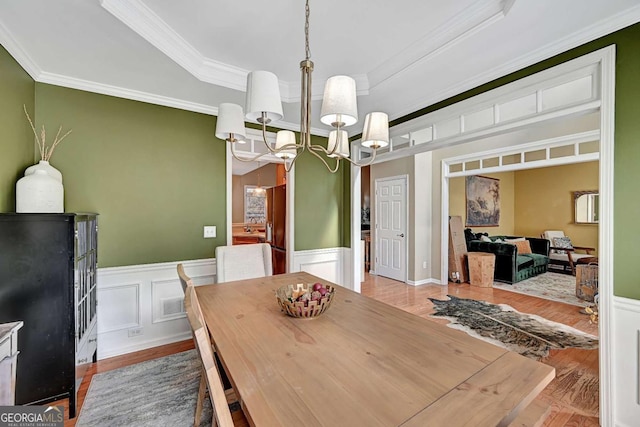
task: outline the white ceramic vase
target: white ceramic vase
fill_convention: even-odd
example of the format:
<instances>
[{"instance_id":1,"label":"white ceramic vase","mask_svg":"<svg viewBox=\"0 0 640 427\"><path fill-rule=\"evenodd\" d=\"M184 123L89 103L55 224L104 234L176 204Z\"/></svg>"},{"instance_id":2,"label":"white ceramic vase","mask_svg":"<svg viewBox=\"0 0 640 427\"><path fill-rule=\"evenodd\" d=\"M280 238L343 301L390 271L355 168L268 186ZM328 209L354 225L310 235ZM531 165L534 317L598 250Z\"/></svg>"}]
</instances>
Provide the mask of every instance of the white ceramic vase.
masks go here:
<instances>
[{"instance_id":1,"label":"white ceramic vase","mask_svg":"<svg viewBox=\"0 0 640 427\"><path fill-rule=\"evenodd\" d=\"M38 170L43 170L47 172L51 177L57 180L62 184L62 176L61 172L52 166L50 164L48 161L41 160L38 164L33 165L27 168L24 173L25 176L33 174Z\"/></svg>"},{"instance_id":2,"label":"white ceramic vase","mask_svg":"<svg viewBox=\"0 0 640 427\"><path fill-rule=\"evenodd\" d=\"M64 212L64 191L62 183L62 176L60 172L51 166L45 161L40 161L39 164L29 167L25 172L25 176L19 180L16 185L16 212L21 213L60 213Z\"/></svg>"}]
</instances>

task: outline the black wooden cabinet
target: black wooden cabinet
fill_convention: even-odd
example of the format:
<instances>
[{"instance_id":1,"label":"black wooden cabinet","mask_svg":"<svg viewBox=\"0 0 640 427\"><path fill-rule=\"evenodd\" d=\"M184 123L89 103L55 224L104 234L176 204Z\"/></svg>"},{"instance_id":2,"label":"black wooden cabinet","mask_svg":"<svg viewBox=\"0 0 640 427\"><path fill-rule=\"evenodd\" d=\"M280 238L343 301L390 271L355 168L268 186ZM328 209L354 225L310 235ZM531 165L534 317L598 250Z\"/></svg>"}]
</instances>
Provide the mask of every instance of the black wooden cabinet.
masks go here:
<instances>
[{"instance_id":1,"label":"black wooden cabinet","mask_svg":"<svg viewBox=\"0 0 640 427\"><path fill-rule=\"evenodd\" d=\"M96 360L97 338L96 318L97 302L96 273L97 259L97 214L22 214L0 214L0 322L23 321L25 325L20 332L18 347L20 354L18 361L16 383L16 404L42 404L68 397L70 417L75 417L77 388L90 363Z\"/></svg>"}]
</instances>

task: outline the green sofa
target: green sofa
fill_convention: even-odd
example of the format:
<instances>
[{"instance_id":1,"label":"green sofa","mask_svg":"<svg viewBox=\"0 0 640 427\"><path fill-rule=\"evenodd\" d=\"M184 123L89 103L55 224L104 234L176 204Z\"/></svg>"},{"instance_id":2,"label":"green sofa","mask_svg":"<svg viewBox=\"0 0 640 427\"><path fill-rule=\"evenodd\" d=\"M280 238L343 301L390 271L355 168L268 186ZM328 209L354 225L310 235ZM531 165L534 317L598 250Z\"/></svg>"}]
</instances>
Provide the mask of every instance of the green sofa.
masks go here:
<instances>
[{"instance_id":1,"label":"green sofa","mask_svg":"<svg viewBox=\"0 0 640 427\"><path fill-rule=\"evenodd\" d=\"M547 239L533 238L526 237L530 244L532 254L519 254L515 245L507 243L496 242L496 240L516 239L519 236L490 236L491 242L476 240L471 240L468 245L469 252L486 252L496 254L494 276L494 280L513 284L546 272L549 260L550 243Z\"/></svg>"}]
</instances>

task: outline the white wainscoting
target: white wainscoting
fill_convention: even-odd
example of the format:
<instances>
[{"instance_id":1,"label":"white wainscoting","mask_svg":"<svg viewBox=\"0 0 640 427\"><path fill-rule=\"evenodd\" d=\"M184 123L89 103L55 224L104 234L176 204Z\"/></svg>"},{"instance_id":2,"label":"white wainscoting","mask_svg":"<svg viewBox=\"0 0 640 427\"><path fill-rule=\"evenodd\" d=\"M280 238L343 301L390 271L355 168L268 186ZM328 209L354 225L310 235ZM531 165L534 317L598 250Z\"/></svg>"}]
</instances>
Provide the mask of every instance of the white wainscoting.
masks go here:
<instances>
[{"instance_id":1,"label":"white wainscoting","mask_svg":"<svg viewBox=\"0 0 640 427\"><path fill-rule=\"evenodd\" d=\"M613 311L612 319L613 323L612 352L613 358L612 362L613 376L612 386L613 390L613 412L616 427L628 427L637 426L640 418L640 301L619 297L613 297Z\"/></svg>"},{"instance_id":2,"label":"white wainscoting","mask_svg":"<svg viewBox=\"0 0 640 427\"><path fill-rule=\"evenodd\" d=\"M191 338L190 329L183 310L183 292L177 276L176 267L179 262L173 262L106 268L99 268L97 276L98 296L98 360ZM216 269L215 258L182 262L187 273L193 280L195 285L215 282Z\"/></svg>"},{"instance_id":3,"label":"white wainscoting","mask_svg":"<svg viewBox=\"0 0 640 427\"><path fill-rule=\"evenodd\" d=\"M304 271L339 285L354 289L349 276L350 268L350 258L351 248L338 247L338 248L319 249L302 251L295 251L293 264L291 272Z\"/></svg>"},{"instance_id":4,"label":"white wainscoting","mask_svg":"<svg viewBox=\"0 0 640 427\"><path fill-rule=\"evenodd\" d=\"M216 259L196 260L104 268L99 268L97 276L98 296L98 360L192 338L190 329L183 310L184 295L177 276L176 265L180 262L184 265L185 271L193 280L195 285L214 283L216 274ZM335 248L294 252L292 271L305 271L332 282L351 288L349 274L350 248Z\"/></svg>"}]
</instances>

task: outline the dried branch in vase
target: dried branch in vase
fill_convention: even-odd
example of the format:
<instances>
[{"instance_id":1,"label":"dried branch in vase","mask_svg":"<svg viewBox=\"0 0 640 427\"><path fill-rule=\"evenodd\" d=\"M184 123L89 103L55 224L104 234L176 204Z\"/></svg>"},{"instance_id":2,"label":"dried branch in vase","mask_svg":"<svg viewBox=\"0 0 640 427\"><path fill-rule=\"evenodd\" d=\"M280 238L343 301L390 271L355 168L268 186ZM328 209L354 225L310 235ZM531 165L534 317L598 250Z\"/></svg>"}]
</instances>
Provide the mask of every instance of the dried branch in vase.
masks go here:
<instances>
[{"instance_id":1,"label":"dried branch in vase","mask_svg":"<svg viewBox=\"0 0 640 427\"><path fill-rule=\"evenodd\" d=\"M46 134L44 125L42 126L41 133L40 137L39 137L34 125L26 109L26 105L23 105L23 109L31 127L37 142L38 147L42 161L49 161L55 149L73 130L68 131L60 137L62 130L62 125L60 126L52 144L50 147L47 147L46 142Z\"/></svg>"}]
</instances>

